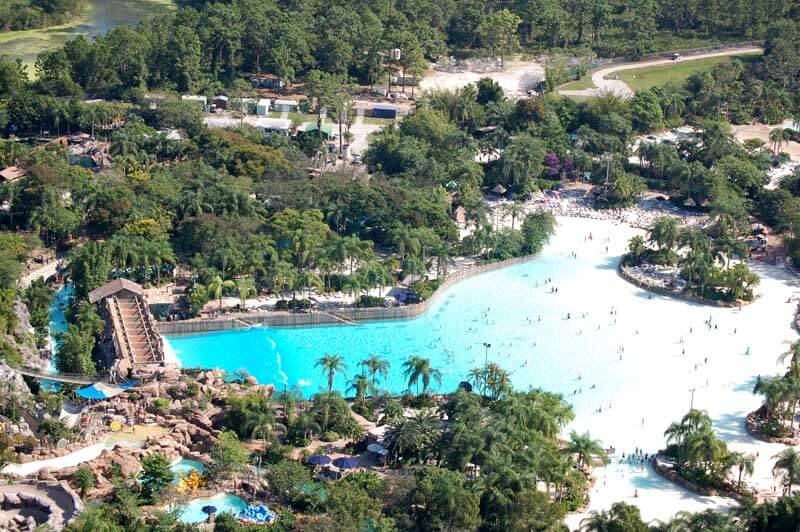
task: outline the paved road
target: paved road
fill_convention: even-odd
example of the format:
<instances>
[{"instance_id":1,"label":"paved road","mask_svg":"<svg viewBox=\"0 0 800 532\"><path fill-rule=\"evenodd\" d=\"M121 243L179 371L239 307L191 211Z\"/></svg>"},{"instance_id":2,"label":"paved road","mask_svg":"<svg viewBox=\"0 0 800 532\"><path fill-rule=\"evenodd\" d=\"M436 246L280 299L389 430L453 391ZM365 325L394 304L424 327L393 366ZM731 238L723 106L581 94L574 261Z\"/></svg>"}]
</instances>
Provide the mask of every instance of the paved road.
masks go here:
<instances>
[{"instance_id":1,"label":"paved road","mask_svg":"<svg viewBox=\"0 0 800 532\"><path fill-rule=\"evenodd\" d=\"M592 73L592 80L594 88L579 90L560 90L560 94L565 96L588 97L596 96L604 92L611 92L623 97L631 97L634 93L624 81L613 79L605 79L608 75L621 71L675 63L672 59L665 59L654 59L630 63L618 64L599 69ZM736 48L722 49L714 52L683 57L680 61L682 62L715 57L764 52L762 47L738 47Z\"/></svg>"}]
</instances>

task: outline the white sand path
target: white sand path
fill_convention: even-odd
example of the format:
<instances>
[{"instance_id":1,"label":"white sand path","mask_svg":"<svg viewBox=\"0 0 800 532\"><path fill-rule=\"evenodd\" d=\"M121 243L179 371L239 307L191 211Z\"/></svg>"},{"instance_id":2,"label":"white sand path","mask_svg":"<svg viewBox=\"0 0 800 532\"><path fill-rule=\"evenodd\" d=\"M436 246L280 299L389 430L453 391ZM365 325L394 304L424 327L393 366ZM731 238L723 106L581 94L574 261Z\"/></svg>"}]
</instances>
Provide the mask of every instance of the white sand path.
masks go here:
<instances>
[{"instance_id":1,"label":"white sand path","mask_svg":"<svg viewBox=\"0 0 800 532\"><path fill-rule=\"evenodd\" d=\"M675 63L671 58L666 59L654 59L630 63L618 64L596 70L592 74L592 81L595 88L576 90L560 90L559 94L564 96L581 97L593 97L605 92L610 92L623 97L630 97L635 93L624 81L616 79L607 79L608 76L621 71ZM715 57L764 52L762 47L744 47L724 49L714 52L682 57L681 62Z\"/></svg>"}]
</instances>

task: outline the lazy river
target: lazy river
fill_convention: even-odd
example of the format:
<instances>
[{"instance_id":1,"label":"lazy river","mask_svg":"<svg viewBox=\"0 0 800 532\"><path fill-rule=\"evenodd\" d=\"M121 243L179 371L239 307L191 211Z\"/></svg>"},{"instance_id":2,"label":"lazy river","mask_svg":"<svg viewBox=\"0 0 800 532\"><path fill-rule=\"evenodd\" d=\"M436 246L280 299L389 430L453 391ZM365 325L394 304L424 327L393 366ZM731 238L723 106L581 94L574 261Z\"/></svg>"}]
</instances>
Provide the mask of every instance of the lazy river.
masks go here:
<instances>
[{"instance_id":1,"label":"lazy river","mask_svg":"<svg viewBox=\"0 0 800 532\"><path fill-rule=\"evenodd\" d=\"M787 303L796 294L798 279L782 268L755 263L751 266L761 277L760 298L739 310L698 305L646 292L618 277L616 266L635 229L605 221L560 218L557 232L537 260L464 280L441 294L428 313L412 320L300 328L272 328L266 327L166 338L182 366L246 370L264 383L299 387L307 397L326 387L325 376L314 362L324 353L342 354L347 363L347 376L336 375L334 389L345 392L347 380L359 372L358 362L375 352L391 361L389 378L378 384L398 394L408 388L401 364L410 355L426 356L442 373L441 391L453 391L471 368L484 365L484 343L489 343L488 358L509 371L516 390L537 387L562 394L574 407L576 418L566 430L590 430L593 437L626 452L638 447L652 452L663 446L663 430L691 407L708 410L719 433L735 450L755 451L756 442L745 433L742 419L761 402L751 391L757 376L774 374L782 370L776 359L798 335L790 328L797 302ZM635 502L642 507L652 495L653 508L642 511L646 518L665 518L680 509L695 510L720 503L710 498L694 498L664 482L655 482L651 474L610 475L606 504L641 493ZM752 482L769 487L769 467L765 462ZM766 461L774 453L759 446ZM677 504L665 504L671 492Z\"/></svg>"}]
</instances>

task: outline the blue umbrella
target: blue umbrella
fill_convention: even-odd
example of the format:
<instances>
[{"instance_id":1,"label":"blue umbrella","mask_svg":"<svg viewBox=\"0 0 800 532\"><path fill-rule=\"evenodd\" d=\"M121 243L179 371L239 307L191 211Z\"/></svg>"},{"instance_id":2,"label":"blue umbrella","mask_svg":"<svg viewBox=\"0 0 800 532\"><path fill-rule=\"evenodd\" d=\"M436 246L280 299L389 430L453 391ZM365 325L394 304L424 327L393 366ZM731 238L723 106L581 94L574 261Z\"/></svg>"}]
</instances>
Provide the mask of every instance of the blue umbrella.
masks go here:
<instances>
[{"instance_id":1,"label":"blue umbrella","mask_svg":"<svg viewBox=\"0 0 800 532\"><path fill-rule=\"evenodd\" d=\"M313 455L308 458L307 462L312 465L326 465L331 462L331 458L327 456L323 455Z\"/></svg>"},{"instance_id":2,"label":"blue umbrella","mask_svg":"<svg viewBox=\"0 0 800 532\"><path fill-rule=\"evenodd\" d=\"M354 468L359 466L359 462L356 458L348 457L341 457L333 460L333 464L338 467L342 469L349 469Z\"/></svg>"}]
</instances>

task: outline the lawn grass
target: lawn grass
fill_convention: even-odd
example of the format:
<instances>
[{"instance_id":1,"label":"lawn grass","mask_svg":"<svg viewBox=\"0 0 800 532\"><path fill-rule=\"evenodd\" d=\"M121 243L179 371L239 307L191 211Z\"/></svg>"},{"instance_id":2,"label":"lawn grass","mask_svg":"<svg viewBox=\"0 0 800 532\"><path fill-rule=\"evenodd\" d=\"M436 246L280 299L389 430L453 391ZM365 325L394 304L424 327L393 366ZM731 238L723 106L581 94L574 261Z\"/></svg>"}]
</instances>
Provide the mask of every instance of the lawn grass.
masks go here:
<instances>
[{"instance_id":1,"label":"lawn grass","mask_svg":"<svg viewBox=\"0 0 800 532\"><path fill-rule=\"evenodd\" d=\"M556 92L563 90L582 90L594 88L594 85L591 78L591 74L587 74L579 79L568 82L561 85L556 88Z\"/></svg>"},{"instance_id":2,"label":"lawn grass","mask_svg":"<svg viewBox=\"0 0 800 532\"><path fill-rule=\"evenodd\" d=\"M696 72L710 69L717 65L730 62L736 59L747 61L752 61L761 56L756 52L733 56L720 56L694 60L686 59L665 65L620 71L613 74L623 81L635 92L672 82L683 83L692 74Z\"/></svg>"},{"instance_id":3,"label":"lawn grass","mask_svg":"<svg viewBox=\"0 0 800 532\"><path fill-rule=\"evenodd\" d=\"M385 118L363 117L363 123L367 124L378 125L388 125L393 124L396 120Z\"/></svg>"}]
</instances>

